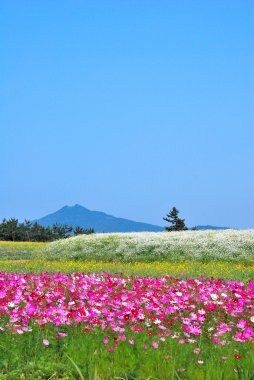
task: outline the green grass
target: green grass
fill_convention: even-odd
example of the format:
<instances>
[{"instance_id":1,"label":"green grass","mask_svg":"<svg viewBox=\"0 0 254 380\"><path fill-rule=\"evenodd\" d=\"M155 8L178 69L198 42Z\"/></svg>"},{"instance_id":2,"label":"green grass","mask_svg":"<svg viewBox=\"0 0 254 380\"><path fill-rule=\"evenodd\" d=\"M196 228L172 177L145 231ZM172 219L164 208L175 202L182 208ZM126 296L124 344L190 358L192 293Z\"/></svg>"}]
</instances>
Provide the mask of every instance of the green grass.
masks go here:
<instances>
[{"instance_id":1,"label":"green grass","mask_svg":"<svg viewBox=\"0 0 254 380\"><path fill-rule=\"evenodd\" d=\"M253 350L254 346L250 344L241 344L233 343L227 346L217 347L202 338L196 343L180 345L177 340L171 338L160 344L158 349L154 349L151 344L151 338L144 334L140 335L138 333L134 336L135 344L131 346L127 341L119 343L118 348L113 352L107 352L102 340L106 333L98 332L84 334L81 327L66 326L58 329L68 333L68 337L57 340L52 336L57 331L52 327L48 326L43 330L34 327L33 331L22 335L1 333L0 354L0 379L6 379L10 380L23 379L33 380L38 379L71 379L106 380L112 379L145 380L187 379L192 380L226 380L239 379L250 380L254 378L253 371L254 365ZM46 338L50 341L50 346L44 346L42 342ZM199 346L201 350L200 355L196 354L192 351ZM234 353L240 353L243 357L239 359L234 358ZM145 344L149 347L146 351L141 347ZM222 361L221 356L226 356L228 360ZM113 347L113 337L108 346ZM205 364L198 364L197 360L202 360ZM133 338L133 334L126 339Z\"/></svg>"}]
</instances>

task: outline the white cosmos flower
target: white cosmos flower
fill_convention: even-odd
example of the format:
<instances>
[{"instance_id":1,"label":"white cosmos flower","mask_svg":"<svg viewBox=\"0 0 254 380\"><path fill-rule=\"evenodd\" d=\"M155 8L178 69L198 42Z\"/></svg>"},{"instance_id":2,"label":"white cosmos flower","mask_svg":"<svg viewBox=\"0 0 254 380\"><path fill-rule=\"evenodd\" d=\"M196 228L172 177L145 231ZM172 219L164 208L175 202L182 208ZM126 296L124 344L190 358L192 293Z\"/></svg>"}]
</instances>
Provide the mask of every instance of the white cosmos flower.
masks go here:
<instances>
[{"instance_id":1,"label":"white cosmos flower","mask_svg":"<svg viewBox=\"0 0 254 380\"><path fill-rule=\"evenodd\" d=\"M104 240L107 248L107 252L112 252L112 258L119 253L126 259L130 258L137 259L148 249L153 248L153 257L159 259L162 254L175 250L184 252L183 255L187 254L192 256L194 261L207 254L217 260L232 258L232 254L239 254L236 261L240 262L243 259L249 259L254 245L254 230L242 230L238 231L234 230L209 230L207 231L178 231L169 233L163 232L116 233L100 233L92 235L81 235L67 239L56 241L49 244L41 254L45 257L63 258L76 257L73 253L77 247L82 246L83 253L89 257L96 257L98 250L98 244L104 245ZM245 245L251 249L244 249Z\"/></svg>"}]
</instances>

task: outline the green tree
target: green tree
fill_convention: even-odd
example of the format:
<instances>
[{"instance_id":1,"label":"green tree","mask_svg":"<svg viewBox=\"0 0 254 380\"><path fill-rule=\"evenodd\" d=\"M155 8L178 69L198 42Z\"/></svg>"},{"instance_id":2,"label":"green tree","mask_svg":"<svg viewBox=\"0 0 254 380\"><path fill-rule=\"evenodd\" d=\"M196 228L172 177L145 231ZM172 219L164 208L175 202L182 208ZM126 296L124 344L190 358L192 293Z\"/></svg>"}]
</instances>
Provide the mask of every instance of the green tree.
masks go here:
<instances>
[{"instance_id":1,"label":"green tree","mask_svg":"<svg viewBox=\"0 0 254 380\"><path fill-rule=\"evenodd\" d=\"M67 224L62 225L57 223L53 225L52 230L54 238L55 239L53 240L66 238L71 235L70 234L72 230L72 227L67 225Z\"/></svg>"},{"instance_id":2,"label":"green tree","mask_svg":"<svg viewBox=\"0 0 254 380\"><path fill-rule=\"evenodd\" d=\"M168 231L175 231L188 230L188 229L185 224L185 219L181 219L178 217L179 211L174 206L167 215L162 219L164 220L172 224L171 225L164 228Z\"/></svg>"},{"instance_id":3,"label":"green tree","mask_svg":"<svg viewBox=\"0 0 254 380\"><path fill-rule=\"evenodd\" d=\"M3 241L12 240L10 239L9 238L8 227L7 223L7 219L5 217L2 221L2 223L0 225L0 240Z\"/></svg>"},{"instance_id":4,"label":"green tree","mask_svg":"<svg viewBox=\"0 0 254 380\"><path fill-rule=\"evenodd\" d=\"M20 241L20 232L18 220L19 219L11 218L9 220L5 219L4 218L1 225L0 234L1 240L12 241Z\"/></svg>"},{"instance_id":5,"label":"green tree","mask_svg":"<svg viewBox=\"0 0 254 380\"><path fill-rule=\"evenodd\" d=\"M86 229L78 226L73 229L72 227L67 225L55 224L52 226L42 226L36 222L32 222L29 220L19 223L18 219L12 218L8 220L4 218L0 224L0 241L25 241L42 242L46 242L53 241L59 239L63 239L72 236L72 230L74 235L85 234L90 234L95 233L95 230L91 228Z\"/></svg>"},{"instance_id":6,"label":"green tree","mask_svg":"<svg viewBox=\"0 0 254 380\"><path fill-rule=\"evenodd\" d=\"M30 241L41 242L53 241L54 240L53 238L52 231L50 227L46 227L42 226L36 222L35 223L34 222L30 228L29 233L29 235Z\"/></svg>"},{"instance_id":7,"label":"green tree","mask_svg":"<svg viewBox=\"0 0 254 380\"><path fill-rule=\"evenodd\" d=\"M32 225L32 223L29 219L28 221L26 218L24 222L19 224L19 228L20 238L21 241L29 241L31 240L30 233Z\"/></svg>"},{"instance_id":8,"label":"green tree","mask_svg":"<svg viewBox=\"0 0 254 380\"><path fill-rule=\"evenodd\" d=\"M78 226L76 226L73 230L74 235L86 234L90 234L95 233L95 230L91 228L88 228L88 229Z\"/></svg>"}]
</instances>

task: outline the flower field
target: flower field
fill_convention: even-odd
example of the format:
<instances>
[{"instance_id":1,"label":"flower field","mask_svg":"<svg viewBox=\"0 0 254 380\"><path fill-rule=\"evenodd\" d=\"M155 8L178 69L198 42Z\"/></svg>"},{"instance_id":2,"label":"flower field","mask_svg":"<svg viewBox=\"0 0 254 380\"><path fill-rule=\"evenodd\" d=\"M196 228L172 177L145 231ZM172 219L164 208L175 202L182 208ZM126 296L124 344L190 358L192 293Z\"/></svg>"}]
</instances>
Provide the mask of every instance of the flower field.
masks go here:
<instances>
[{"instance_id":1,"label":"flower field","mask_svg":"<svg viewBox=\"0 0 254 380\"><path fill-rule=\"evenodd\" d=\"M105 273L88 275L83 273L61 274L52 274L48 272L40 274L21 274L0 272L0 308L1 316L9 316L7 323L2 329L10 329L15 332L27 331L32 322L42 327L51 322L54 326L84 324L84 331L92 331L96 328L100 328L110 334L119 334L118 339L125 341L124 333L126 329L137 332L152 331L151 336L155 334L164 337L163 342L168 337L180 338L182 343L196 343L196 337L206 332L213 342L223 345L234 340L239 342L254 341L254 282L250 281L246 284L242 282L217 280L213 279L193 279L189 280L177 279L167 276L155 278L134 276L128 277L121 275L117 276Z\"/></svg>"},{"instance_id":2,"label":"flower field","mask_svg":"<svg viewBox=\"0 0 254 380\"><path fill-rule=\"evenodd\" d=\"M106 358L113 360L122 354L135 355L141 357L156 351L161 353L161 360L156 353L157 361L163 361L161 379L168 378L165 371L169 371L181 378L189 378L193 375L202 377L214 360L225 366L224 379L228 370L228 366L232 367L229 379L236 374L250 375L253 363L254 339L254 281L242 282L217 280L212 278L184 279L171 277L167 275L155 278L149 277L116 275L104 273L94 274L76 273L66 274L45 272L40 274L24 274L0 272L0 301L2 349L5 342L18 336L17 342L22 338L35 340L37 349L45 355L52 354L52 346L60 357L65 354L77 372L77 376L92 378L97 364L89 372L84 365L85 358L73 361L67 342L74 339L78 331L82 338L82 345L86 345L93 335L96 343L92 357L98 355L99 361ZM125 372L120 363L105 372L103 366L96 369L98 378L114 378L116 369L120 366L119 371ZM147 364L147 370L157 378L155 370L158 363ZM137 371L136 366L128 369L131 373ZM145 378L143 372L136 378Z\"/></svg>"},{"instance_id":3,"label":"flower field","mask_svg":"<svg viewBox=\"0 0 254 380\"><path fill-rule=\"evenodd\" d=\"M0 259L9 259L13 260L28 259L32 259L34 254L34 252L43 250L45 248L46 244L47 243L33 242L16 242L4 241L0 241Z\"/></svg>"},{"instance_id":4,"label":"flower field","mask_svg":"<svg viewBox=\"0 0 254 380\"><path fill-rule=\"evenodd\" d=\"M156 261L167 262L179 262L186 261L209 262L214 261L237 262L241 263L245 262L254 264L254 230L209 230L207 231L181 231L168 233L164 232L158 233L147 232L135 233L102 233L90 235L83 235L53 242L44 246L45 248L38 253L39 258L45 258L48 260L90 260L113 262L152 262Z\"/></svg>"},{"instance_id":5,"label":"flower field","mask_svg":"<svg viewBox=\"0 0 254 380\"><path fill-rule=\"evenodd\" d=\"M54 272L68 273L77 272L96 273L104 271L111 273L123 273L126 275L153 276L152 277L162 276L168 274L174 277L179 277L180 273L182 278L199 278L200 275L207 277L221 278L242 281L247 281L254 278L254 264L244 264L237 262L229 263L224 261L210 262L197 262L193 261L177 262L143 262L123 263L119 262L91 261L73 261L69 260L65 261L29 260L9 260L0 260L0 267L2 271L11 272L38 273L49 271Z\"/></svg>"},{"instance_id":6,"label":"flower field","mask_svg":"<svg viewBox=\"0 0 254 380\"><path fill-rule=\"evenodd\" d=\"M0 243L0 379L61 379L104 380L119 379L132 380L203 379L209 380L254 379L254 272L252 243L253 231L233 231L222 234L205 232L192 241L195 236L185 233L181 235L161 234L157 236L132 234L117 236L118 244L110 257L109 248L116 244L114 236L89 237L94 245L89 252L85 237L72 238L47 245L38 246L34 243ZM187 249L192 244L200 251L190 259ZM131 240L133 257L128 257L126 249ZM151 249L151 238L158 254L153 259L149 259L155 251ZM49 258L52 247L57 247L58 255ZM179 246L186 247L182 250L183 258L179 256ZM230 248L234 241L235 247L230 258ZM214 252L220 246L225 248L219 253ZM70 247L75 245L74 254L70 254ZM178 250L172 250L173 239ZM60 258L59 246L63 246L63 252ZM77 260L76 252L83 252ZM166 252L171 245L171 254Z\"/></svg>"}]
</instances>

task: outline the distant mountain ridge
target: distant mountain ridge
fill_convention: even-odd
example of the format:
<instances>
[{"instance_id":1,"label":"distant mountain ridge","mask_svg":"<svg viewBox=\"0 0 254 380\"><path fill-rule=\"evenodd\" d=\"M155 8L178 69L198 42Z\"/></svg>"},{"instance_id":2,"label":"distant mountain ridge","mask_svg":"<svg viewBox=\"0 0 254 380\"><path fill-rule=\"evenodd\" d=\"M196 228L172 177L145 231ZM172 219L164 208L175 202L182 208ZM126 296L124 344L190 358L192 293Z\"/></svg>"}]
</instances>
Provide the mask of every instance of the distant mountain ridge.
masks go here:
<instances>
[{"instance_id":1,"label":"distant mountain ridge","mask_svg":"<svg viewBox=\"0 0 254 380\"><path fill-rule=\"evenodd\" d=\"M80 205L77 204L73 206L65 206L57 211L34 221L37 222L43 226L53 226L53 224L66 224L73 227L79 226L85 228L93 228L97 232L161 232L165 230L165 228L161 226L140 222L133 221L128 219L115 217L100 211L92 211ZM205 226L200 225L196 226L196 230L219 230L230 229L227 227L220 227L208 225Z\"/></svg>"},{"instance_id":2,"label":"distant mountain ridge","mask_svg":"<svg viewBox=\"0 0 254 380\"><path fill-rule=\"evenodd\" d=\"M130 220L122 218L115 217L106 213L97 211L92 211L80 205L77 204L73 206L65 206L59 210L34 221L44 226L51 226L56 223L61 224L67 224L73 227L79 226L85 228L93 228L97 232L143 232L141 231L155 232L164 231L164 227Z\"/></svg>"},{"instance_id":3,"label":"distant mountain ridge","mask_svg":"<svg viewBox=\"0 0 254 380\"><path fill-rule=\"evenodd\" d=\"M226 230L231 228L229 227L221 227L208 225L202 226L203 225L199 225L195 227L197 228L195 229L200 230Z\"/></svg>"}]
</instances>

